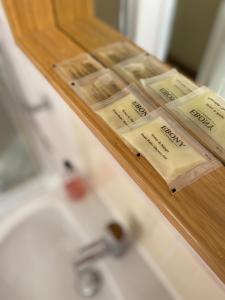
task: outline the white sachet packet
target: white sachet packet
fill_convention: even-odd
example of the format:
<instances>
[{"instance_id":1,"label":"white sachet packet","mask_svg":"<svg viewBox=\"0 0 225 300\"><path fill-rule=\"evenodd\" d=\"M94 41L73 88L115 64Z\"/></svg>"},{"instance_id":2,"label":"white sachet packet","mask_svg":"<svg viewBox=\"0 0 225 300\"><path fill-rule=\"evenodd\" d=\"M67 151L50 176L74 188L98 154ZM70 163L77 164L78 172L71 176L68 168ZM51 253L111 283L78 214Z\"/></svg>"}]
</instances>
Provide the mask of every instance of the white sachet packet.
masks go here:
<instances>
[{"instance_id":1,"label":"white sachet packet","mask_svg":"<svg viewBox=\"0 0 225 300\"><path fill-rule=\"evenodd\" d=\"M185 76L177 71L176 68L162 74L158 75L154 77L143 79L141 81L142 86L149 96L151 96L158 104L163 106L164 104L175 100L192 92L199 87L193 82Z\"/></svg>"},{"instance_id":2,"label":"white sachet packet","mask_svg":"<svg viewBox=\"0 0 225 300\"><path fill-rule=\"evenodd\" d=\"M133 44L127 41L119 41L108 45L104 47L98 48L94 51L92 53L97 59L107 67L111 67L116 64L127 59L139 54L140 53L144 51L142 50Z\"/></svg>"},{"instance_id":3,"label":"white sachet packet","mask_svg":"<svg viewBox=\"0 0 225 300\"><path fill-rule=\"evenodd\" d=\"M112 70L104 69L99 71L85 77L79 80L70 82L71 86L75 91L88 105L92 105L98 102L103 101L111 97L115 94L122 90L126 85L123 80L118 77Z\"/></svg>"},{"instance_id":4,"label":"white sachet packet","mask_svg":"<svg viewBox=\"0 0 225 300\"><path fill-rule=\"evenodd\" d=\"M55 65L54 66L55 71L67 82L69 82L73 80L77 80L84 77L96 72L104 68L101 64L90 55L86 53L63 61Z\"/></svg>"},{"instance_id":5,"label":"white sachet packet","mask_svg":"<svg viewBox=\"0 0 225 300\"><path fill-rule=\"evenodd\" d=\"M137 151L148 160L148 161L164 179L172 192L178 191L185 186L190 184L209 172L221 166L221 163L207 150L199 143L162 108L152 111L145 119L142 119L126 128L125 127L120 130L120 133L127 143L129 144Z\"/></svg>"},{"instance_id":6,"label":"white sachet packet","mask_svg":"<svg viewBox=\"0 0 225 300\"><path fill-rule=\"evenodd\" d=\"M115 130L117 130L124 126L127 126L132 123L137 121L139 119L147 116L149 112L157 108L154 102L152 102L136 85L132 84L116 94L107 100L98 103L92 106L92 107L99 116L103 118L108 125Z\"/></svg>"},{"instance_id":7,"label":"white sachet packet","mask_svg":"<svg viewBox=\"0 0 225 300\"><path fill-rule=\"evenodd\" d=\"M129 83L135 82L136 83L140 84L140 80L158 75L166 71L167 71L166 67L160 62L156 59L148 54L144 53L131 58L126 60L120 63L113 66L113 70Z\"/></svg>"},{"instance_id":8,"label":"white sachet packet","mask_svg":"<svg viewBox=\"0 0 225 300\"><path fill-rule=\"evenodd\" d=\"M177 120L194 135L196 139L197 139L219 158L225 163L225 99L206 87L202 87L188 95L178 99L166 105L168 110L172 113Z\"/></svg>"}]
</instances>

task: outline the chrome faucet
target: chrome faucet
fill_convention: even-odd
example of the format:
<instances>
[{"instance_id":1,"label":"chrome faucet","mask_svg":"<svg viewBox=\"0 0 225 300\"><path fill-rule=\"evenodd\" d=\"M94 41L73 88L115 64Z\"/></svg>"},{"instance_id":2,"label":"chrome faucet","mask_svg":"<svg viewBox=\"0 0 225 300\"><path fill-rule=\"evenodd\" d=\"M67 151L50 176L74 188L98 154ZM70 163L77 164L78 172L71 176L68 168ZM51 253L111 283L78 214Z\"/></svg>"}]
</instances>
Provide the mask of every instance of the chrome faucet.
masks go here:
<instances>
[{"instance_id":1,"label":"chrome faucet","mask_svg":"<svg viewBox=\"0 0 225 300\"><path fill-rule=\"evenodd\" d=\"M110 222L106 227L104 236L98 240L85 246L80 249L78 257L74 263L78 281L77 282L77 286L79 293L83 296L90 297L95 295L99 290L101 286L101 277L99 272L93 269L92 265L94 262L107 256L119 257L123 255L127 250L130 243L128 235L121 225L115 222Z\"/></svg>"},{"instance_id":2,"label":"chrome faucet","mask_svg":"<svg viewBox=\"0 0 225 300\"><path fill-rule=\"evenodd\" d=\"M74 264L75 268L79 270L83 269L92 263L99 259L109 255L116 257L123 255L126 251L128 247L129 242L128 235L122 227L122 226L115 222L111 222L106 226L105 235L100 239L89 244L90 245L85 246L80 249L80 253L77 259Z\"/></svg>"}]
</instances>

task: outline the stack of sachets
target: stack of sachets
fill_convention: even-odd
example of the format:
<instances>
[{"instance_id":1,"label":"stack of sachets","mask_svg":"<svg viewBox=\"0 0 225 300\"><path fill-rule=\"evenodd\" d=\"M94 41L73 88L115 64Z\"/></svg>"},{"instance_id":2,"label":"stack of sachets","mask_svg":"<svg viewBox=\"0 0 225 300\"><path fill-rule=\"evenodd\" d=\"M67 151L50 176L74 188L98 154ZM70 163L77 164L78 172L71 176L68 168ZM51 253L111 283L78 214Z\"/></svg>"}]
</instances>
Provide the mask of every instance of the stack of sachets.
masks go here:
<instances>
[{"instance_id":1,"label":"stack of sachets","mask_svg":"<svg viewBox=\"0 0 225 300\"><path fill-rule=\"evenodd\" d=\"M174 69L168 71L168 67L153 57L127 41L121 41L95 50L91 54L84 54L58 64L54 67L58 73L90 107L101 118L133 149L146 159L164 179L170 188L174 192L193 182L209 172L222 165L209 150L225 163L225 100L217 95L206 87L199 88L195 83Z\"/></svg>"}]
</instances>

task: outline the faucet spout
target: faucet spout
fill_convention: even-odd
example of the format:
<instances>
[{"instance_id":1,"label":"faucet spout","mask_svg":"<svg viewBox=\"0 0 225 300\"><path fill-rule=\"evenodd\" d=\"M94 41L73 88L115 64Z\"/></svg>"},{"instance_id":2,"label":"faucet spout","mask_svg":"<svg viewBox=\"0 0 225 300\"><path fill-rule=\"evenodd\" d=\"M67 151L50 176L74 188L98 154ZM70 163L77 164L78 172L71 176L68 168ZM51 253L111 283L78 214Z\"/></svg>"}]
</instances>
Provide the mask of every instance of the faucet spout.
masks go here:
<instances>
[{"instance_id":1,"label":"faucet spout","mask_svg":"<svg viewBox=\"0 0 225 300\"><path fill-rule=\"evenodd\" d=\"M128 247L129 242L128 235L125 231L121 225L115 222L110 222L106 227L104 237L92 243L81 248L80 253L77 259L74 264L77 270L82 270L89 265L94 262L106 256L111 256L118 257L124 254Z\"/></svg>"}]
</instances>

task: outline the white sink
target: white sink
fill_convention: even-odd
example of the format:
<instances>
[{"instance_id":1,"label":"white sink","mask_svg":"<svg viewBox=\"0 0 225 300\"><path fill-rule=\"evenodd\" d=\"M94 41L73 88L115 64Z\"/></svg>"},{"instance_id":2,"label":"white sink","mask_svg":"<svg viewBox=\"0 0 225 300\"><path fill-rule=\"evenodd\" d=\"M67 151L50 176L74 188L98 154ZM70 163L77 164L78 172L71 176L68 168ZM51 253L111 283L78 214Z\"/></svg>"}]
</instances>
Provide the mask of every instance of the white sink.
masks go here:
<instances>
[{"instance_id":1,"label":"white sink","mask_svg":"<svg viewBox=\"0 0 225 300\"><path fill-rule=\"evenodd\" d=\"M84 203L75 204L71 212L62 199L54 200L55 194L59 198L64 196L57 192L54 194L29 204L16 213L2 222L0 234L0 300L74 300L85 299L76 291L76 276L73 264L77 250L81 245L101 236L106 221L110 221L112 217L105 207L99 201L87 199ZM94 265L101 272L103 279L102 287L94 299L105 300L115 299L144 300L152 299L157 300L167 300L174 299L169 291L142 257L136 248L132 247L125 256L119 259L114 259L109 257Z\"/></svg>"}]
</instances>

